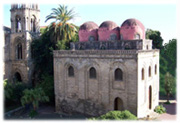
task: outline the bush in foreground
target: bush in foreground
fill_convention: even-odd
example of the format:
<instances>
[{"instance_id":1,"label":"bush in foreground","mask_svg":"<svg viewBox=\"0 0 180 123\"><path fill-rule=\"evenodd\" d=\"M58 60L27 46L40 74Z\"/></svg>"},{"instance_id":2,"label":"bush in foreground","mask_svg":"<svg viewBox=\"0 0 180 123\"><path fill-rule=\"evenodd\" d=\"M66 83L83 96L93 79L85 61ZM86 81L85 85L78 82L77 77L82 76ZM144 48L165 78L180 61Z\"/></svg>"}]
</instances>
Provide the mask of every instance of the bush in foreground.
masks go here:
<instances>
[{"instance_id":1,"label":"bush in foreground","mask_svg":"<svg viewBox=\"0 0 180 123\"><path fill-rule=\"evenodd\" d=\"M123 111L111 111L107 113L96 118L92 117L94 118L90 118L90 120L137 120L137 117L127 110Z\"/></svg>"},{"instance_id":2,"label":"bush in foreground","mask_svg":"<svg viewBox=\"0 0 180 123\"><path fill-rule=\"evenodd\" d=\"M155 112L161 114L166 113L166 108L162 106L164 105L158 105L160 106L156 106L156 108L154 110Z\"/></svg>"}]
</instances>

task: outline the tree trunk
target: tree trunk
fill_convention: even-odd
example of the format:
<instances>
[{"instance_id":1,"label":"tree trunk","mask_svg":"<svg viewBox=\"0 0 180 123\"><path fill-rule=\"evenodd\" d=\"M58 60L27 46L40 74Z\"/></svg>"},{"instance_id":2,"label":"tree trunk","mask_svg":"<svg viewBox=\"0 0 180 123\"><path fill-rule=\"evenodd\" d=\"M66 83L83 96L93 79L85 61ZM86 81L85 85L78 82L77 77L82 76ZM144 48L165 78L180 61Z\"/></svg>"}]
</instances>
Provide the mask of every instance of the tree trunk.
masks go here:
<instances>
[{"instance_id":1,"label":"tree trunk","mask_svg":"<svg viewBox=\"0 0 180 123\"><path fill-rule=\"evenodd\" d=\"M167 93L167 101L169 104L169 95L171 94Z\"/></svg>"}]
</instances>

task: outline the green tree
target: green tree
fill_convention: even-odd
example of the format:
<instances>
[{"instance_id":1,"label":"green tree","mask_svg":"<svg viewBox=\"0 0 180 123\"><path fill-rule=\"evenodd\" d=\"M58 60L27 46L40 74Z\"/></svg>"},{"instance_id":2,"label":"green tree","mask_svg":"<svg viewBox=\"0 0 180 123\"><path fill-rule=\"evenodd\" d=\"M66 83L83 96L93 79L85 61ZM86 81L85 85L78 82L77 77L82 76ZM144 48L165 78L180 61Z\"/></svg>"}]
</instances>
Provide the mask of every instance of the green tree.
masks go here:
<instances>
[{"instance_id":1,"label":"green tree","mask_svg":"<svg viewBox=\"0 0 180 123\"><path fill-rule=\"evenodd\" d=\"M59 7L57 8L53 8L52 10L53 12L47 16L46 17L45 23L46 22L51 19L55 20L49 25L47 29L49 30L47 31L51 33L50 34L51 39L56 45L57 41L62 40L67 40L67 41L71 40L74 36L76 34L77 30L75 25L71 23L68 22L73 19L76 15L73 9L68 10L68 7L64 5L59 5Z\"/></svg>"},{"instance_id":2,"label":"green tree","mask_svg":"<svg viewBox=\"0 0 180 123\"><path fill-rule=\"evenodd\" d=\"M176 68L177 64L176 60L177 56L177 40L175 39L173 39L168 42L170 43L166 43L164 46L164 53L166 56L169 64L168 65L168 70L175 78L176 74Z\"/></svg>"},{"instance_id":3,"label":"green tree","mask_svg":"<svg viewBox=\"0 0 180 123\"><path fill-rule=\"evenodd\" d=\"M149 29L147 29L146 34L146 39L150 39L154 42L151 43L153 44L152 48L155 49L155 48L160 49L162 48L163 40L161 36L161 33L158 31L153 30Z\"/></svg>"},{"instance_id":4,"label":"green tree","mask_svg":"<svg viewBox=\"0 0 180 123\"><path fill-rule=\"evenodd\" d=\"M165 76L165 85L164 85L167 97L167 103L169 103L169 98L172 93L174 86L174 79L172 75L168 72L167 72Z\"/></svg>"},{"instance_id":5,"label":"green tree","mask_svg":"<svg viewBox=\"0 0 180 123\"><path fill-rule=\"evenodd\" d=\"M33 89L27 89L23 91L23 95L24 94L21 99L21 103L23 107L24 106L27 104L31 104L33 105L33 109L36 110L37 110L37 109L39 106L39 102L48 102L49 100L48 96L46 96L43 90L41 89L43 88L35 88Z\"/></svg>"}]
</instances>

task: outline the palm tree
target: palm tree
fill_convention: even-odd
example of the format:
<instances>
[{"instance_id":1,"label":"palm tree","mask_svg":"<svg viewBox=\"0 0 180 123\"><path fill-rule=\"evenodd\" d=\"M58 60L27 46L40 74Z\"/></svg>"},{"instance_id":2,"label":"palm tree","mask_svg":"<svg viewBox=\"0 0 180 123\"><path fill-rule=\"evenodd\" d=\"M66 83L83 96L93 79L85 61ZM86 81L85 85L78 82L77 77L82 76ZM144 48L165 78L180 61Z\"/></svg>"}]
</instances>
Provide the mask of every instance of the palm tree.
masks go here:
<instances>
[{"instance_id":1,"label":"palm tree","mask_svg":"<svg viewBox=\"0 0 180 123\"><path fill-rule=\"evenodd\" d=\"M75 14L73 9L70 9L68 12L68 7L63 5L59 5L59 7L57 9L55 8L52 9L53 12L47 16L46 17L45 23L46 22L51 19L52 19L56 20L54 21L49 25L47 29L48 29L48 31L52 34L50 34L52 38L51 39L56 43L58 42L56 41L63 40L67 40L67 41L71 40L73 36L74 36L77 31L76 26L74 24L70 23L67 22L71 20L77 15Z\"/></svg>"}]
</instances>

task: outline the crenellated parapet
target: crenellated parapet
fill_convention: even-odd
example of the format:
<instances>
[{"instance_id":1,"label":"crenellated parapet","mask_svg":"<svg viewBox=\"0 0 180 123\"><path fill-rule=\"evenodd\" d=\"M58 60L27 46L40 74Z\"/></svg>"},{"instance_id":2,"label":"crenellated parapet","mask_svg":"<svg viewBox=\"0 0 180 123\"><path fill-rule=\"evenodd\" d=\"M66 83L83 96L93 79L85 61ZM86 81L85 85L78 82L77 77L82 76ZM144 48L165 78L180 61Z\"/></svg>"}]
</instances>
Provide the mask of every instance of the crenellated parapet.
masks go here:
<instances>
[{"instance_id":1,"label":"crenellated parapet","mask_svg":"<svg viewBox=\"0 0 180 123\"><path fill-rule=\"evenodd\" d=\"M73 41L70 45L70 49L73 50L151 50L152 48L152 41L150 40L117 40L115 41L96 41L80 42L76 42L74 43Z\"/></svg>"}]
</instances>

